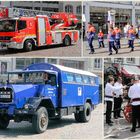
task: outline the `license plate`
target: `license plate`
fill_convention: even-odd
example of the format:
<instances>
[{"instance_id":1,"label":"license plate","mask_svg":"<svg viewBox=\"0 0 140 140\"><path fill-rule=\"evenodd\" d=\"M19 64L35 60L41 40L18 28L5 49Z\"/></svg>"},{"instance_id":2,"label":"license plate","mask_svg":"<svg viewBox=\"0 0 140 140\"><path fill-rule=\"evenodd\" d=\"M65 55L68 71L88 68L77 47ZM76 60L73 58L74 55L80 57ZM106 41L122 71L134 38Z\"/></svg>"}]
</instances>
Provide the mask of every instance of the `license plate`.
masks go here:
<instances>
[{"instance_id":1,"label":"license plate","mask_svg":"<svg viewBox=\"0 0 140 140\"><path fill-rule=\"evenodd\" d=\"M8 99L12 97L9 95L0 95L0 98L3 98Z\"/></svg>"}]
</instances>

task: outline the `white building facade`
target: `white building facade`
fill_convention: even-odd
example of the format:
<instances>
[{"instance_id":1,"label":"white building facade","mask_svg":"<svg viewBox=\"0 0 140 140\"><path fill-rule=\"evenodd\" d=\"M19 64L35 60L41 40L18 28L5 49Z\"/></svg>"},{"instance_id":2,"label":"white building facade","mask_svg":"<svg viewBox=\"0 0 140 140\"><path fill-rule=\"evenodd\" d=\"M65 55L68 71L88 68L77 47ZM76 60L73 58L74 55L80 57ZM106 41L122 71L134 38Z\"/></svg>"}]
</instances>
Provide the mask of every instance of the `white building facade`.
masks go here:
<instances>
[{"instance_id":1,"label":"white building facade","mask_svg":"<svg viewBox=\"0 0 140 140\"><path fill-rule=\"evenodd\" d=\"M3 76L5 77L7 71L18 71L23 69L27 67L27 66L32 64L45 62L48 63L57 64L73 68L89 71L99 76L100 77L102 77L102 74L103 62L102 58L76 58L78 59L72 58L58 58L60 59L52 58L7 58L1 57L0 60L0 77Z\"/></svg>"},{"instance_id":2,"label":"white building facade","mask_svg":"<svg viewBox=\"0 0 140 140\"><path fill-rule=\"evenodd\" d=\"M107 1L85 1L87 2L83 2L83 14L85 18L85 25L87 28L87 23L90 22L92 22L97 29L101 28L105 31L103 32L107 32L107 26L108 20L107 22L108 15L108 11L111 10L115 10L115 25L116 25L122 28L125 25L129 22L129 23L137 26L140 25L140 2L133 1L135 2L129 1L118 1L120 2L110 1L111 2Z\"/></svg>"}]
</instances>

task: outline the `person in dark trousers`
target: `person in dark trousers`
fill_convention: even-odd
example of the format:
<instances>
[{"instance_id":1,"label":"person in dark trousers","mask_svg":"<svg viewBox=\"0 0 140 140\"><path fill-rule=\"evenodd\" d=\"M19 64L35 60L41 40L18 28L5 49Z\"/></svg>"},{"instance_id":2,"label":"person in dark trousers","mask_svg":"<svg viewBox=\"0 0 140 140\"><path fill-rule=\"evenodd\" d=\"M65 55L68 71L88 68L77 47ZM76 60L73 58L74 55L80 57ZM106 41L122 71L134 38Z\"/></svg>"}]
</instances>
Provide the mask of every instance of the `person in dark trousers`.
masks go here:
<instances>
[{"instance_id":1,"label":"person in dark trousers","mask_svg":"<svg viewBox=\"0 0 140 140\"><path fill-rule=\"evenodd\" d=\"M83 26L83 42L85 38L85 34L86 30L85 32L85 26Z\"/></svg>"},{"instance_id":2,"label":"person in dark trousers","mask_svg":"<svg viewBox=\"0 0 140 140\"><path fill-rule=\"evenodd\" d=\"M121 47L120 41L121 37L121 31L117 26L115 29L115 35L116 33L115 37L116 47L118 49L122 48Z\"/></svg>"},{"instance_id":3,"label":"person in dark trousers","mask_svg":"<svg viewBox=\"0 0 140 140\"><path fill-rule=\"evenodd\" d=\"M122 96L123 94L123 89L121 89L114 92L114 119L122 118L121 113L121 108L123 100ZM114 85L116 87L122 87L123 86L122 83L122 79L120 76L117 81Z\"/></svg>"},{"instance_id":4,"label":"person in dark trousers","mask_svg":"<svg viewBox=\"0 0 140 140\"><path fill-rule=\"evenodd\" d=\"M134 51L134 42L136 35L135 37L135 32L133 28L133 25L131 25L128 31L128 40L129 48L131 48L130 52Z\"/></svg>"},{"instance_id":5,"label":"person in dark trousers","mask_svg":"<svg viewBox=\"0 0 140 140\"><path fill-rule=\"evenodd\" d=\"M104 35L101 29L100 30L98 34L98 36L99 48L102 47L104 48L105 47L104 42Z\"/></svg>"},{"instance_id":6,"label":"person in dark trousers","mask_svg":"<svg viewBox=\"0 0 140 140\"><path fill-rule=\"evenodd\" d=\"M113 100L114 92L123 88L125 87L121 86L123 87L116 87L112 86L114 85L114 78L113 77L109 77L108 80L108 81L105 87L105 94L106 108L106 123L110 126L112 126L113 121L112 123L111 118L112 110Z\"/></svg>"},{"instance_id":7,"label":"person in dark trousers","mask_svg":"<svg viewBox=\"0 0 140 140\"><path fill-rule=\"evenodd\" d=\"M93 44L93 42L95 35L95 30L94 26L90 23L88 23L88 31L87 32L88 34L87 39L88 37L88 42L90 49L90 50L89 54L93 54L95 52L92 42Z\"/></svg>"},{"instance_id":8,"label":"person in dark trousers","mask_svg":"<svg viewBox=\"0 0 140 140\"><path fill-rule=\"evenodd\" d=\"M134 83L130 88L128 94L128 95L131 100L130 100L132 107L132 127L130 131L132 132L136 132L136 126L138 121L138 128L140 128L140 83L139 78L140 77L136 76L134 78Z\"/></svg>"},{"instance_id":9,"label":"person in dark trousers","mask_svg":"<svg viewBox=\"0 0 140 140\"><path fill-rule=\"evenodd\" d=\"M111 28L110 26L108 35L109 47L109 53L110 51L109 55L112 55L112 47L116 52L117 55L118 51L118 50L115 46L115 38L116 34L112 26Z\"/></svg>"}]
</instances>

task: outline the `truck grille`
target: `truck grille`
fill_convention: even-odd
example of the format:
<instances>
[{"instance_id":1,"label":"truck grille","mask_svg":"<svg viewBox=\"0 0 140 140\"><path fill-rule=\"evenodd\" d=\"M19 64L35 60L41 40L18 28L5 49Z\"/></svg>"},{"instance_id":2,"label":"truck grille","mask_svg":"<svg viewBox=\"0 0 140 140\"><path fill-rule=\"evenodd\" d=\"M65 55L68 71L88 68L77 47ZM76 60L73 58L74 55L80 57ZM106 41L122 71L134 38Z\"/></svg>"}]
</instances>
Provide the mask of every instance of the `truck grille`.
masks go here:
<instances>
[{"instance_id":1,"label":"truck grille","mask_svg":"<svg viewBox=\"0 0 140 140\"><path fill-rule=\"evenodd\" d=\"M0 36L0 40L10 41L9 40L13 37L9 36Z\"/></svg>"},{"instance_id":2,"label":"truck grille","mask_svg":"<svg viewBox=\"0 0 140 140\"><path fill-rule=\"evenodd\" d=\"M4 103L11 102L12 102L12 98L13 94L12 96L13 90L11 88L5 87L7 88L2 87L1 89L0 87L0 102L6 102Z\"/></svg>"}]
</instances>

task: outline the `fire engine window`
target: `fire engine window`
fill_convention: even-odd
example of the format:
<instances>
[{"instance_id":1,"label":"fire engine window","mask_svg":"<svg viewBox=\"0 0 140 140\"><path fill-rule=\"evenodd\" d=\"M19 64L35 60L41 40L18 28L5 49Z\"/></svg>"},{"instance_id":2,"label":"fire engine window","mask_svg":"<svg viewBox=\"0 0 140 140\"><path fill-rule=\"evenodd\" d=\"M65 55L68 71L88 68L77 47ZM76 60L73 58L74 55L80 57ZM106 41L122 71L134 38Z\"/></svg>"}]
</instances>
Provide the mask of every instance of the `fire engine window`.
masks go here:
<instances>
[{"instance_id":1,"label":"fire engine window","mask_svg":"<svg viewBox=\"0 0 140 140\"><path fill-rule=\"evenodd\" d=\"M20 30L27 28L26 27L26 21L20 20L19 19L17 27L19 31Z\"/></svg>"},{"instance_id":2,"label":"fire engine window","mask_svg":"<svg viewBox=\"0 0 140 140\"><path fill-rule=\"evenodd\" d=\"M1 20L0 23L0 32L11 32L15 31L16 20Z\"/></svg>"}]
</instances>

